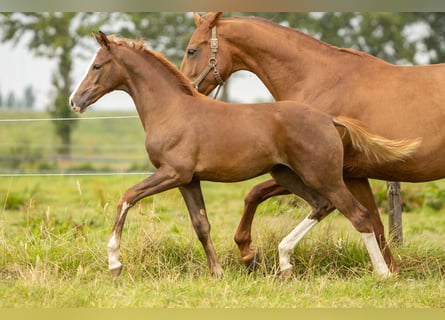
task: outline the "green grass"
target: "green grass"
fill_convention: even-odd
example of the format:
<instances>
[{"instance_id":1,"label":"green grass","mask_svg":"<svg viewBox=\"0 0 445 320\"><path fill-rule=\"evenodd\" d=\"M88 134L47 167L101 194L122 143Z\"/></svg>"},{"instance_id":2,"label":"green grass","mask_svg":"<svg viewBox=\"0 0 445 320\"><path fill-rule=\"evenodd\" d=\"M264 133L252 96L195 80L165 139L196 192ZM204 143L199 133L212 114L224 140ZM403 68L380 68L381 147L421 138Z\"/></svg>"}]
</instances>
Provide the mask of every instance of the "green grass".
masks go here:
<instances>
[{"instance_id":1,"label":"green grass","mask_svg":"<svg viewBox=\"0 0 445 320\"><path fill-rule=\"evenodd\" d=\"M393 249L401 267L401 276L383 281L373 275L369 259L357 233L345 218L336 212L318 226L298 245L292 258L296 268L291 278L283 279L278 275L277 246L282 237L304 217L308 208L299 201L296 206L291 196L272 199L261 206L253 226L254 246L258 248L262 257L259 269L250 275L245 271L232 238L242 211L243 197L252 186L264 177L243 183L229 184L204 183L203 188L212 225L212 236L225 276L221 279L209 278L205 255L195 235L179 192L174 190L144 200L130 211L123 235L121 255L125 267L121 278L116 282L112 281L108 271L105 245L113 223L116 203L125 188L137 182L139 177L127 177L92 177L10 178L0 180L0 192L3 209L0 216L0 307L441 307L445 307L444 277L445 271L444 216L436 212L414 212L404 214L405 244ZM10 194L22 195L23 204L18 208L6 209L5 204Z\"/></svg>"},{"instance_id":2,"label":"green grass","mask_svg":"<svg viewBox=\"0 0 445 320\"><path fill-rule=\"evenodd\" d=\"M114 221L116 204L124 191L144 176L80 177L0 177L0 307L252 307L265 308L308 307L350 307L445 308L445 250L444 181L421 184L402 184L405 211L403 217L404 243L400 246L392 246L393 253L400 264L401 272L398 277L381 281L373 275L370 261L359 235L341 214L333 213L305 237L291 257L295 270L289 280L279 277L277 247L282 238L308 214L308 206L291 196L273 198L261 205L253 224L253 246L259 250L261 258L259 269L249 275L242 264L233 236L242 213L243 199L252 186L268 177L262 177L246 182L229 184L203 183L203 191L212 228L212 238L225 274L220 280L209 277L205 255L193 229L180 193L173 190L143 200L130 211L123 233L121 254L124 270L119 281L112 281L107 266L106 243ZM110 165L113 170L126 170L134 163L143 164L147 159L143 146L144 137L140 124L135 120L81 121L74 135L73 156L126 158L123 162ZM29 153L46 160L48 148L55 144L50 123L0 125L0 157L5 157L15 145L27 140ZM386 227L387 223L385 183L376 181L372 184ZM2 114L1 117L42 117L42 114ZM22 164L24 170L38 170L38 164ZM84 164L99 168L103 163L88 162ZM117 149L103 148L112 145L123 146ZM5 163L0 163L2 170L7 168ZM148 172L151 167L147 166L141 169ZM136 144L136 149L125 149Z\"/></svg>"}]
</instances>

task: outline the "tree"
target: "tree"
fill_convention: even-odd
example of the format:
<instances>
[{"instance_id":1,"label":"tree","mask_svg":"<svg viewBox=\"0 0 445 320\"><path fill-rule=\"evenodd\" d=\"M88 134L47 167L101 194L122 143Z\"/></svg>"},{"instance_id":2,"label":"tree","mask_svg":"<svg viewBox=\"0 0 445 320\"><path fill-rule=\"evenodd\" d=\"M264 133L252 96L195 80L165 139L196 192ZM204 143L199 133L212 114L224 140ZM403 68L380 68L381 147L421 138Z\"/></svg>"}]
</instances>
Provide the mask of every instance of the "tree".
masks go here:
<instances>
[{"instance_id":1,"label":"tree","mask_svg":"<svg viewBox=\"0 0 445 320\"><path fill-rule=\"evenodd\" d=\"M30 85L29 85L25 88L24 93L24 97L23 99L24 103L24 107L27 108L31 109L34 107L35 101L35 97L33 89L34 88Z\"/></svg>"},{"instance_id":2,"label":"tree","mask_svg":"<svg viewBox=\"0 0 445 320\"><path fill-rule=\"evenodd\" d=\"M122 37L137 38L141 37L147 40L150 49L162 52L169 60L177 66L181 63L185 48L195 27L192 13L155 12L149 13L136 12L138 13L127 13L123 16L119 17L121 21L128 21L118 32Z\"/></svg>"},{"instance_id":3,"label":"tree","mask_svg":"<svg viewBox=\"0 0 445 320\"><path fill-rule=\"evenodd\" d=\"M417 51L416 42L408 37L406 33L407 28L419 22L419 18L410 13L372 12L357 13L351 12L302 13L266 13L244 13L250 15L260 16L299 30L315 37L330 44L340 47L353 48L370 54L392 63L412 63L415 61L414 57Z\"/></svg>"},{"instance_id":4,"label":"tree","mask_svg":"<svg viewBox=\"0 0 445 320\"><path fill-rule=\"evenodd\" d=\"M52 106L49 110L53 118L69 118L77 116L67 108L67 100L73 87L72 80L70 76L73 68L73 59L76 54L83 55L82 50L90 53L92 44L91 33L100 29L106 32L117 33L122 36L135 37L142 36L150 40L156 50L164 51L168 57L179 65L189 35L193 29L192 19L185 19L186 14L162 13L81 13L65 12L21 13L0 13L0 28L2 41L25 42L30 51L37 55L57 59L57 64L52 79L52 83L55 90ZM62 146L58 152L65 156L70 156L71 133L77 122L73 121L54 121L55 132L60 139Z\"/></svg>"},{"instance_id":5,"label":"tree","mask_svg":"<svg viewBox=\"0 0 445 320\"><path fill-rule=\"evenodd\" d=\"M10 91L7 97L6 103L6 107L10 109L12 109L16 107L17 101L16 103L16 98L14 92Z\"/></svg>"},{"instance_id":6,"label":"tree","mask_svg":"<svg viewBox=\"0 0 445 320\"><path fill-rule=\"evenodd\" d=\"M78 13L67 13L53 12L31 13L10 12L10 13L0 13L0 30L2 31L0 39L3 41L12 41L16 44L21 41L25 41L29 50L38 56L42 56L56 59L58 64L53 75L53 83L55 90L52 106L49 110L53 118L67 118L76 117L76 115L68 109L67 102L68 97L72 88L72 83L70 75L73 67L73 62L72 55L76 47L82 44L82 35L89 33L108 18L108 14ZM74 121L53 121L54 125L55 131L60 140L62 147L57 151L65 157L70 157L71 134L76 122Z\"/></svg>"},{"instance_id":7,"label":"tree","mask_svg":"<svg viewBox=\"0 0 445 320\"><path fill-rule=\"evenodd\" d=\"M441 63L445 62L445 12L416 12L414 13L405 13L410 16L412 20L416 21L416 25L423 27L424 33L416 39L417 51L425 55L430 59L425 63Z\"/></svg>"}]
</instances>

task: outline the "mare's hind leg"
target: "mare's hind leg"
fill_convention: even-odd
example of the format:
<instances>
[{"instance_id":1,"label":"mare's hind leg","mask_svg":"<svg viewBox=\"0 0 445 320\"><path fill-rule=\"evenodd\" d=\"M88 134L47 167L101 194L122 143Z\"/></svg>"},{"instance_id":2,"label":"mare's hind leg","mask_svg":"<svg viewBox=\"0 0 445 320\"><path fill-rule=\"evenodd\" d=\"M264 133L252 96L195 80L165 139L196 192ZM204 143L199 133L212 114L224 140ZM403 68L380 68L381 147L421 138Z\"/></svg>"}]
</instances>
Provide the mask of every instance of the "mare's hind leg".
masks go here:
<instances>
[{"instance_id":1,"label":"mare's hind leg","mask_svg":"<svg viewBox=\"0 0 445 320\"><path fill-rule=\"evenodd\" d=\"M342 181L338 181L338 183L333 183L320 192L325 195L340 212L349 219L357 231L359 231L364 242L371 260L374 269L379 276L384 277L388 277L392 275L384 259L375 235L373 225L369 213L365 207L360 203L354 197Z\"/></svg>"},{"instance_id":2,"label":"mare's hind leg","mask_svg":"<svg viewBox=\"0 0 445 320\"><path fill-rule=\"evenodd\" d=\"M398 265L393 256L388 245L387 244L384 232L384 227L380 216L378 210L368 179L353 179L345 178L345 183L350 191L354 196L361 204L365 206L369 213L370 217L373 227L376 238L386 263L390 269L394 273L398 273L399 271Z\"/></svg>"},{"instance_id":3,"label":"mare's hind leg","mask_svg":"<svg viewBox=\"0 0 445 320\"><path fill-rule=\"evenodd\" d=\"M290 192L286 189L276 184L275 180L269 180L255 186L248 194L245 198L243 214L235 234L234 239L239 249L242 260L250 272L253 271L257 265L258 259L256 250L252 249L250 246L252 240L251 233L252 222L257 208L259 204L274 196L290 194Z\"/></svg>"},{"instance_id":4,"label":"mare's hind leg","mask_svg":"<svg viewBox=\"0 0 445 320\"><path fill-rule=\"evenodd\" d=\"M320 172L314 172L312 181L308 181L307 185L315 190L325 197L329 202L343 213L351 222L357 231L359 231L364 241L374 267L376 271L380 276L385 277L391 275L383 257L375 237L373 227L368 212L365 207L358 202L347 188L342 179L336 179L334 169L330 172L326 172L323 176L326 180L320 179L321 175ZM283 175L279 174L275 171L271 171L272 175L279 184L289 189L292 189L291 179L296 174ZM308 225L309 230L312 226ZM281 266L286 268L286 265Z\"/></svg>"},{"instance_id":5,"label":"mare's hind leg","mask_svg":"<svg viewBox=\"0 0 445 320\"><path fill-rule=\"evenodd\" d=\"M304 221L297 227L300 231L291 235L283 241L282 254L285 257L282 263L290 266L290 256L298 241L314 226L333 210L326 200L317 193L306 186L303 181L288 168L283 166L275 168L275 174L281 174L286 177L289 173L293 175L291 191L279 185L273 180L269 180L255 186L246 197L243 215L234 237L234 239L238 246L241 254L242 259L249 271L255 270L258 260L256 250L250 249L251 239L251 228L254 215L259 204L264 201L274 196L291 194L291 192L299 196L303 199L312 207L312 211Z\"/></svg>"},{"instance_id":6,"label":"mare's hind leg","mask_svg":"<svg viewBox=\"0 0 445 320\"><path fill-rule=\"evenodd\" d=\"M204 248L210 271L211 276L219 277L223 275L223 271L217 259L216 253L210 237L210 224L208 220L200 184L200 181L195 181L187 185L180 186L179 188L188 208L192 222L192 224L200 241Z\"/></svg>"},{"instance_id":7,"label":"mare's hind leg","mask_svg":"<svg viewBox=\"0 0 445 320\"><path fill-rule=\"evenodd\" d=\"M307 187L301 179L293 171L286 167L282 166L277 166L271 173L276 180L285 185L288 190L300 196L310 204L312 208L311 213L281 241L278 247L279 251L279 255L280 269L283 275L289 275L292 271L293 266L290 262L290 257L298 242L319 222L335 209L326 198L322 197L319 193Z\"/></svg>"}]
</instances>

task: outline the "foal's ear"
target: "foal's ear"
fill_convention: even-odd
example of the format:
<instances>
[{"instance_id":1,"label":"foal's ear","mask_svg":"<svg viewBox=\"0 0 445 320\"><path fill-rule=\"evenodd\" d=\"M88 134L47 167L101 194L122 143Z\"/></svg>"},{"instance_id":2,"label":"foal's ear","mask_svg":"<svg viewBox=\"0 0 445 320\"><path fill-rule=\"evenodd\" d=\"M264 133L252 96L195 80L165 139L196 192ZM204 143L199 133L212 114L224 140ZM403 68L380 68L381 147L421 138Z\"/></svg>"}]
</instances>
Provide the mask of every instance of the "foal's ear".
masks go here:
<instances>
[{"instance_id":1,"label":"foal's ear","mask_svg":"<svg viewBox=\"0 0 445 320\"><path fill-rule=\"evenodd\" d=\"M209 28L213 28L217 23L220 19L223 13L221 12L212 13L208 13L202 16L197 13L198 12L194 12L194 17L195 25L198 26L204 22L210 23L209 24Z\"/></svg>"},{"instance_id":2,"label":"foal's ear","mask_svg":"<svg viewBox=\"0 0 445 320\"><path fill-rule=\"evenodd\" d=\"M94 36L96 40L99 44L100 46L109 50L110 48L110 42L106 35L101 31L97 32L99 33L93 33Z\"/></svg>"},{"instance_id":3,"label":"foal's ear","mask_svg":"<svg viewBox=\"0 0 445 320\"><path fill-rule=\"evenodd\" d=\"M192 13L194 14L194 21L196 26L199 26L203 21L202 16L197 12Z\"/></svg>"}]
</instances>

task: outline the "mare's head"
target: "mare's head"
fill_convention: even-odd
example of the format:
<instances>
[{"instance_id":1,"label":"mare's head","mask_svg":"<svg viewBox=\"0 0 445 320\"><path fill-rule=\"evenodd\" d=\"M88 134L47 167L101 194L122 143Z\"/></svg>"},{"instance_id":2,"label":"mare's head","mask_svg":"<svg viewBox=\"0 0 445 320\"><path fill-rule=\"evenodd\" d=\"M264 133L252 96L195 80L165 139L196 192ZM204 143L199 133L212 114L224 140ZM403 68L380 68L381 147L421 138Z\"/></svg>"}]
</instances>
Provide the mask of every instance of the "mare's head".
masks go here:
<instances>
[{"instance_id":1,"label":"mare's head","mask_svg":"<svg viewBox=\"0 0 445 320\"><path fill-rule=\"evenodd\" d=\"M197 28L192 35L185 52L180 68L181 72L194 82L194 86L202 93L208 95L218 84L218 79L214 76L215 69L224 82L231 75L232 61L229 50L228 45L223 38L218 32L217 24L221 18L222 12L216 13L211 13L201 16L197 13L194 14L195 23ZM216 26L216 39L219 39L216 43L217 48L212 57L212 45L211 40L212 36L212 29ZM216 66L206 73L206 69L213 65ZM197 83L197 80L203 77L203 79ZM213 46L215 46L215 41L213 41Z\"/></svg>"},{"instance_id":2,"label":"mare's head","mask_svg":"<svg viewBox=\"0 0 445 320\"><path fill-rule=\"evenodd\" d=\"M83 113L87 107L95 102L105 94L117 89L122 89L121 87L124 83L124 74L122 69L117 62L113 53L116 47L116 45L112 39L106 36L103 32L99 31L99 33L93 35L100 46L100 48L95 55L84 77L70 96L69 103L73 111Z\"/></svg>"}]
</instances>

